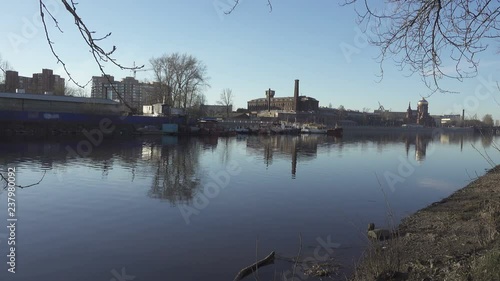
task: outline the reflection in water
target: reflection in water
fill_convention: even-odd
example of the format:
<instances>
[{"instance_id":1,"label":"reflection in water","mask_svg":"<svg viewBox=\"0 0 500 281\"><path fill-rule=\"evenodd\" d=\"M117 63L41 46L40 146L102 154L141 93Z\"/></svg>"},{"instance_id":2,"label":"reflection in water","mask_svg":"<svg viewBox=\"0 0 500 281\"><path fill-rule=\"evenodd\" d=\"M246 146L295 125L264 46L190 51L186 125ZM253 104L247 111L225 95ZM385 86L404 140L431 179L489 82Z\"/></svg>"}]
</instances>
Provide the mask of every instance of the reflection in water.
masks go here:
<instances>
[{"instance_id":1,"label":"reflection in water","mask_svg":"<svg viewBox=\"0 0 500 281\"><path fill-rule=\"evenodd\" d=\"M460 151L462 151L464 140L469 141L477 140L480 137L469 134L445 134L437 135L416 133L418 134L386 135L365 135L361 138L355 138L353 139L348 137L338 138L322 135L311 135L289 136L284 135L268 136L261 136L247 139L247 146L251 154L262 156L263 161L267 167L273 164L273 159L276 155L289 157L291 164L291 170L292 178L295 178L297 174L297 163L301 161L309 161L315 159L317 155L318 147L323 146L328 148L332 148L341 152L346 144L356 142L365 150L368 143L374 143L378 151L382 153L385 147L397 143L404 142L407 158L409 155L411 146L415 147L415 160L421 162L425 160L428 146L433 142L437 141L443 144L460 144ZM492 136L481 139L483 146L488 147L493 141Z\"/></svg>"},{"instance_id":2,"label":"reflection in water","mask_svg":"<svg viewBox=\"0 0 500 281\"><path fill-rule=\"evenodd\" d=\"M415 145L415 160L421 163L424 159L425 161L427 147L428 145L432 140L432 136L430 135L425 135L417 134L413 136L409 135L405 136L405 142L406 154L408 158L411 144Z\"/></svg>"},{"instance_id":3,"label":"reflection in water","mask_svg":"<svg viewBox=\"0 0 500 281\"><path fill-rule=\"evenodd\" d=\"M187 138L177 139L177 137L163 137L161 146L153 144L143 146L142 158L151 164L153 172L153 180L149 195L154 198L166 199L174 205L179 204L190 203L200 186L200 180L197 176L200 153L200 143L193 139Z\"/></svg>"},{"instance_id":4,"label":"reflection in water","mask_svg":"<svg viewBox=\"0 0 500 281\"><path fill-rule=\"evenodd\" d=\"M491 134L487 134L483 136L481 140L482 142L483 147L486 148L490 147L492 145L493 141L493 135ZM494 146L496 146L495 144Z\"/></svg>"},{"instance_id":5,"label":"reflection in water","mask_svg":"<svg viewBox=\"0 0 500 281\"><path fill-rule=\"evenodd\" d=\"M247 146L252 154L258 155L263 153L263 160L266 166L267 167L272 165L274 155L276 154L280 156L290 156L291 160L291 170L292 178L295 178L297 170L297 161L308 161L316 158L318 148L318 144L326 140L326 136L316 135L302 135L298 136L280 135L274 136L262 136L255 138L249 138L247 141Z\"/></svg>"},{"instance_id":6,"label":"reflection in water","mask_svg":"<svg viewBox=\"0 0 500 281\"><path fill-rule=\"evenodd\" d=\"M114 167L121 166L130 173L122 173L122 178L134 182L137 176L144 178L152 178L151 188L148 193L151 197L165 199L173 204L189 202L198 189L200 180L197 176L199 164L200 150L205 149L213 149L217 144L217 139L195 139L170 137L143 138L108 140L97 146L93 147L91 152L85 157L79 157L71 156L68 152L67 147L75 148L81 139L68 139L58 140L54 139L0 142L0 152L3 156L0 160L0 165L16 165L16 163L29 162L32 170L54 170L58 176L65 174L66 167L70 167L76 163L82 167L86 166L101 171L101 179L106 180L110 172Z\"/></svg>"},{"instance_id":7,"label":"reflection in water","mask_svg":"<svg viewBox=\"0 0 500 281\"><path fill-rule=\"evenodd\" d=\"M107 140L92 150L88 157L69 157L66 146L76 147L79 140L0 141L0 166L16 166L20 170L19 185L40 180L41 169L51 170L39 186L18 191L22 205L24 234L23 262L28 270L20 271L15 280L63 280L71 270L75 281L110 280L110 269L126 266L127 273L143 280L160 280L166 276L174 280L228 280L253 258L255 238L261 235L263 252L270 248L293 256L297 244L296 233L304 234L304 244L315 245L317 237L332 237L332 241L347 246L335 252L335 259L347 263L361 256L361 249L367 244L358 230L369 222L381 224L387 219L387 202L393 207L396 223L400 218L446 196L463 186L468 177L456 171L467 169L482 169L488 166L472 147L493 146L494 140L462 135L430 136L414 135L348 137L337 139L326 136L253 136L224 139L208 138L147 137ZM209 181L213 180L210 173L243 158L240 162L243 172L231 179L231 185L211 201L209 207L188 225L175 205L192 204ZM394 171L405 151L425 162L394 191L382 194L372 172ZM277 272L291 268L289 262L277 261ZM85 267L74 267L74 264L93 264L92 273ZM273 169L262 172L263 165L274 165ZM42 259L48 252L52 253L53 260ZM57 263L61 270L51 270L51 264ZM193 251L206 253L206 256L192 255ZM0 219L5 221L7 213L3 212ZM70 222L71 226L63 225L61 221ZM60 173L65 178L56 178Z\"/></svg>"},{"instance_id":8,"label":"reflection in water","mask_svg":"<svg viewBox=\"0 0 500 281\"><path fill-rule=\"evenodd\" d=\"M152 179L151 187L147 194L153 198L165 199L172 204L191 203L195 194L201 190L200 158L203 151L220 150L220 164L226 164L231 159L232 138L181 138L166 136L161 137L109 140L94 148L86 158L70 157L66 148L69 146L75 148L80 139L11 141L0 142L1 165L23 162L29 162L34 169L48 170L53 169L62 173L72 162L100 170L102 179L106 179L115 166L121 165L131 173L126 174L132 183L138 176ZM284 135L247 137L237 140L246 142L247 153L261 159L267 167L272 165L275 157L289 160L292 179L297 177L297 163L316 160L319 148L341 152L346 145L357 145L364 151L370 143L375 145L378 151L382 152L386 146L401 142L405 144L406 156L410 154L411 146L415 147L415 159L420 162L425 160L428 146L433 142L444 144L458 144L462 152L464 142L475 141L481 138L481 143L485 148L492 145L494 137L457 134L445 134L434 136L427 134L412 134L408 135L376 135L353 138L345 137L341 139L323 135L310 135L290 136Z\"/></svg>"}]
</instances>

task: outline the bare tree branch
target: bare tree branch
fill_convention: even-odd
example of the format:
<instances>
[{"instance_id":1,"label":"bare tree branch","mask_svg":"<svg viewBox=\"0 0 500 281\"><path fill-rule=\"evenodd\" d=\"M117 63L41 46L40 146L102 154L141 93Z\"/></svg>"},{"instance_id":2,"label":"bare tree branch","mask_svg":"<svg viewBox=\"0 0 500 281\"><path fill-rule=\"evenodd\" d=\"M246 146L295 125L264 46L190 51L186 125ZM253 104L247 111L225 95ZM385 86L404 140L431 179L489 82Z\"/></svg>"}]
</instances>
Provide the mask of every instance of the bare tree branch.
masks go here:
<instances>
[{"instance_id":1,"label":"bare tree branch","mask_svg":"<svg viewBox=\"0 0 500 281\"><path fill-rule=\"evenodd\" d=\"M223 12L227 15L231 14L236 8L240 3L240 0L234 0L233 6L227 11ZM269 12L272 12L273 8L271 1L272 0L267 0L267 5L269 9Z\"/></svg>"},{"instance_id":2,"label":"bare tree branch","mask_svg":"<svg viewBox=\"0 0 500 281\"><path fill-rule=\"evenodd\" d=\"M223 89L220 95L220 99L217 103L226 107L226 116L229 117L230 106L232 106L234 96L231 89L230 88L226 88L224 89Z\"/></svg>"},{"instance_id":3,"label":"bare tree branch","mask_svg":"<svg viewBox=\"0 0 500 281\"><path fill-rule=\"evenodd\" d=\"M371 44L380 48L380 54L378 58L380 65L380 79L384 74L383 63L389 58L393 58L397 66L402 70L410 70L410 75L419 74L426 86L434 92L453 92L441 87L440 81L444 78L456 79L460 81L477 76L479 61L478 55L488 48L487 40L500 38L500 27L497 19L500 14L500 8L498 1L486 0L451 0L447 1L437 0L388 0L383 2L364 0L343 0L341 6L353 5L358 16L357 22L363 27L365 33L369 35L369 40ZM234 0L232 7L224 13L231 14L240 3L240 0ZM271 0L267 0L268 6L272 12ZM376 9L383 4L384 10Z\"/></svg>"},{"instance_id":4,"label":"bare tree branch","mask_svg":"<svg viewBox=\"0 0 500 281\"><path fill-rule=\"evenodd\" d=\"M9 63L8 61L2 60L1 53L0 56L0 84L2 84L5 82L5 78L6 72L7 71L12 69L12 67ZM4 90L2 89L0 89L0 90Z\"/></svg>"},{"instance_id":5,"label":"bare tree branch","mask_svg":"<svg viewBox=\"0 0 500 281\"><path fill-rule=\"evenodd\" d=\"M479 61L477 55L487 49L486 39L499 39L499 24L497 20L500 10L497 1L485 0L472 1L464 0L452 0L448 1L436 0L390 0L386 2L384 11L377 11L374 3L367 0L346 0L343 5L359 4L355 8L358 18L358 22L363 28L366 33L372 35L369 39L371 44L379 47L381 52L379 58L380 68L387 58L393 58L400 69L408 69L412 74L418 73L428 88L435 92L452 92L441 87L440 80L446 78L461 80L477 76Z\"/></svg>"},{"instance_id":6,"label":"bare tree branch","mask_svg":"<svg viewBox=\"0 0 500 281\"><path fill-rule=\"evenodd\" d=\"M14 185L14 187L24 189L22 188L26 188L40 184L42 180L43 180L46 173L46 170L44 170L44 172L42 176L38 182L24 186L18 185ZM7 189L8 185L8 180L1 172L0 174L1 180L4 181L5 181L5 185L3 189Z\"/></svg>"},{"instance_id":7,"label":"bare tree branch","mask_svg":"<svg viewBox=\"0 0 500 281\"><path fill-rule=\"evenodd\" d=\"M74 19L74 23L82 38L89 48L92 55L99 69L104 76L108 78L108 81L111 85L113 90L124 104L134 113L137 109L131 107L123 98L109 79L104 70L104 63L110 63L116 66L122 70L135 70L143 68L145 65L139 66L127 67L117 62L112 56L116 50L116 46L113 46L111 50L106 51L97 43L110 37L112 33L108 33L101 37L94 37L96 31L91 31L84 22L77 12L77 5L78 3L73 0L61 0L66 10ZM84 84L81 84L74 79L65 63L58 54L54 47L54 43L51 39L47 24L45 17L45 13L46 13L59 32L63 32L56 18L50 13L43 0L39 0L39 11L47 42L53 55L56 59L58 63L62 65L65 72L68 76L70 81L82 89L89 84L92 80L90 80Z\"/></svg>"}]
</instances>

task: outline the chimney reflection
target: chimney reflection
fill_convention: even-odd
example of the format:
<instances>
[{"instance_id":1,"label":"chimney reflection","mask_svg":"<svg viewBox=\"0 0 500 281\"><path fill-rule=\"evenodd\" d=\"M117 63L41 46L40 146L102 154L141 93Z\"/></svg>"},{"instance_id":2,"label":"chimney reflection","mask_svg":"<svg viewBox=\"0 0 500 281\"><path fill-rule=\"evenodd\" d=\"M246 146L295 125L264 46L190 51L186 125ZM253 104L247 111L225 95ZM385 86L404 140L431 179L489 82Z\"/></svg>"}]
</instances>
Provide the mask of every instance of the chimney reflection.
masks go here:
<instances>
[{"instance_id":1,"label":"chimney reflection","mask_svg":"<svg viewBox=\"0 0 500 281\"><path fill-rule=\"evenodd\" d=\"M299 161L306 161L315 158L317 155L318 142L324 142L327 136L315 135L305 135L295 136L277 135L272 137L265 136L254 138L249 138L247 141L247 147L251 149L254 153L263 155L264 162L267 168L273 163L273 159L285 158L290 159L291 157L291 172L292 178L295 178L297 173L297 165Z\"/></svg>"}]
</instances>

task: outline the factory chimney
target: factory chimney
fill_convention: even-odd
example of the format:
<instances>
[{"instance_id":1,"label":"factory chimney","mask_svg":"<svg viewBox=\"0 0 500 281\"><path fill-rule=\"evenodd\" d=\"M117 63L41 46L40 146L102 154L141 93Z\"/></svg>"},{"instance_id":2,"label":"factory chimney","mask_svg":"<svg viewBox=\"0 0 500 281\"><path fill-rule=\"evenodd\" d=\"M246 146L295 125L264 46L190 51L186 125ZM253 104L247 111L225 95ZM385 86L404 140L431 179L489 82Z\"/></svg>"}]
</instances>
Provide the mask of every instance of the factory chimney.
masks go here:
<instances>
[{"instance_id":1,"label":"factory chimney","mask_svg":"<svg viewBox=\"0 0 500 281\"><path fill-rule=\"evenodd\" d=\"M270 112L271 108L271 99L272 95L271 92L271 88L270 87L266 94L267 96L267 100L268 98L267 102L268 108L268 112Z\"/></svg>"},{"instance_id":2,"label":"factory chimney","mask_svg":"<svg viewBox=\"0 0 500 281\"><path fill-rule=\"evenodd\" d=\"M294 97L294 108L295 112L298 112L299 110L299 80L297 79L295 80Z\"/></svg>"},{"instance_id":3,"label":"factory chimney","mask_svg":"<svg viewBox=\"0 0 500 281\"><path fill-rule=\"evenodd\" d=\"M464 121L465 119L465 111L463 108L462 115L462 119L461 117L462 121L461 124L462 122L462 127L465 127Z\"/></svg>"}]
</instances>

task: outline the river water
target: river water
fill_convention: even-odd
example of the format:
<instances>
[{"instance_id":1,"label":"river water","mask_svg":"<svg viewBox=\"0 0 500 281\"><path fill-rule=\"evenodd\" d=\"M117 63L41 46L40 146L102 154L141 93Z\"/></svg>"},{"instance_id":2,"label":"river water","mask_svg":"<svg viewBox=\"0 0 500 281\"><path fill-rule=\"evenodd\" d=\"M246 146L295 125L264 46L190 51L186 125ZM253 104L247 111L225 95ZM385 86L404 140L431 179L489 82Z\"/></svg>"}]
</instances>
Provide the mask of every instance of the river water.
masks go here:
<instances>
[{"instance_id":1,"label":"river water","mask_svg":"<svg viewBox=\"0 0 500 281\"><path fill-rule=\"evenodd\" d=\"M300 251L301 257L316 261L330 259L341 265L341 272L348 272L366 247L365 229L369 221L381 226L389 226L420 209L451 194L485 172L492 165L488 162L500 163L500 152L494 148L500 139L457 135L385 135L336 138L325 136L241 136L229 138L194 138L156 137L108 140L86 148L84 155L67 152L77 150L83 139L49 140L5 140L0 143L2 172L13 166L16 170L16 184L25 186L42 180L38 185L16 190L16 274L7 272L7 238L11 234L7 228L7 190L0 191L0 280L97 280L108 281L143 280L232 280L239 270L275 250L277 259L274 264L259 270L260 280L273 280L275 272L289 275L294 264L288 261Z\"/></svg>"}]
</instances>

